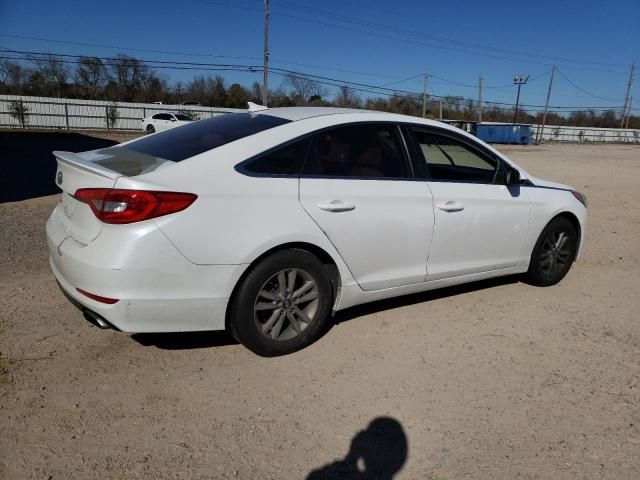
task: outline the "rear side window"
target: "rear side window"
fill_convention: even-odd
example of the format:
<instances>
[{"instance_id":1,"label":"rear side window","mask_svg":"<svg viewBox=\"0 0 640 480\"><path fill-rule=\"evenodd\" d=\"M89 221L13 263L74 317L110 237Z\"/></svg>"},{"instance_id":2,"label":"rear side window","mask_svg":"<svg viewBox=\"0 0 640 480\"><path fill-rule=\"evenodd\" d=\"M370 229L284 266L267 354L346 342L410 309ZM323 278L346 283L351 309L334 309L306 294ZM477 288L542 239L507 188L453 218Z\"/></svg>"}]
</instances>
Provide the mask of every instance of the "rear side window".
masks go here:
<instances>
[{"instance_id":1,"label":"rear side window","mask_svg":"<svg viewBox=\"0 0 640 480\"><path fill-rule=\"evenodd\" d=\"M497 167L497 162L493 159L460 141L445 135L440 135L418 129L412 129L414 136L428 167L431 178L435 180L447 180L452 181L489 183L493 181Z\"/></svg>"},{"instance_id":2,"label":"rear side window","mask_svg":"<svg viewBox=\"0 0 640 480\"><path fill-rule=\"evenodd\" d=\"M291 122L288 120L264 114L235 113L222 115L208 119L190 123L173 129L140 139L130 144L121 147L115 146L101 152L115 155L126 155L126 152L132 150L153 157L178 162L248 136Z\"/></svg>"},{"instance_id":3,"label":"rear side window","mask_svg":"<svg viewBox=\"0 0 640 480\"><path fill-rule=\"evenodd\" d=\"M157 114L152 117L152 118L158 120L171 120L171 116L168 114Z\"/></svg>"},{"instance_id":4,"label":"rear side window","mask_svg":"<svg viewBox=\"0 0 640 480\"><path fill-rule=\"evenodd\" d=\"M392 124L370 124L340 127L319 133L315 136L306 162L303 171L303 175L330 177L383 178L405 178L411 176L398 128Z\"/></svg>"},{"instance_id":5,"label":"rear side window","mask_svg":"<svg viewBox=\"0 0 640 480\"><path fill-rule=\"evenodd\" d=\"M256 159L250 161L241 167L248 172L259 174L274 175L299 175L308 151L311 139L304 139L276 149L263 155Z\"/></svg>"}]
</instances>

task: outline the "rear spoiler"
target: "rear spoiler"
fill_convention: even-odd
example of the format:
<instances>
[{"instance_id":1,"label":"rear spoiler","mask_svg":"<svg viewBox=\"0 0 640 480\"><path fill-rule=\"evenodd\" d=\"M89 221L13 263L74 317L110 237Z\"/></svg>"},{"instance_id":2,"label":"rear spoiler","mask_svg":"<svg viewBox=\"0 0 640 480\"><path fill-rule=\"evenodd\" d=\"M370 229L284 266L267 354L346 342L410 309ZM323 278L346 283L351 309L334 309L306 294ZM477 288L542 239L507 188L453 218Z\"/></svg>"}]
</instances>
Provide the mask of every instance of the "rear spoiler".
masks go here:
<instances>
[{"instance_id":1,"label":"rear spoiler","mask_svg":"<svg viewBox=\"0 0 640 480\"><path fill-rule=\"evenodd\" d=\"M93 152L87 152L80 154L64 151L53 151L53 153L59 163L61 162L78 169L109 179L116 179L121 175L117 172L102 166L95 162L89 159L92 156L96 157L95 160L100 159L100 155Z\"/></svg>"}]
</instances>

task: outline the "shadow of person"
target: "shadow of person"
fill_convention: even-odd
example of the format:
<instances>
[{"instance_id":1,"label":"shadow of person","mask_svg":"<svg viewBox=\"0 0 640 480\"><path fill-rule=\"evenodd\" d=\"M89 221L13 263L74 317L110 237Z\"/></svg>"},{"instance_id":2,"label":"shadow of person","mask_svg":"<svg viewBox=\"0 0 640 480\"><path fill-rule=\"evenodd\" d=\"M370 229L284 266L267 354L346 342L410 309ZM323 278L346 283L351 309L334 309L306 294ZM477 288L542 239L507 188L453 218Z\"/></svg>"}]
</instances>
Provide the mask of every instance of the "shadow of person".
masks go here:
<instances>
[{"instance_id":1,"label":"shadow of person","mask_svg":"<svg viewBox=\"0 0 640 480\"><path fill-rule=\"evenodd\" d=\"M370 422L366 430L360 431L353 437L349 451L343 459L315 470L308 475L307 480L335 480L339 479L352 480L391 480L396 473L400 471L406 460L408 452L407 438L401 424L393 418L387 417L379 417Z\"/></svg>"}]
</instances>

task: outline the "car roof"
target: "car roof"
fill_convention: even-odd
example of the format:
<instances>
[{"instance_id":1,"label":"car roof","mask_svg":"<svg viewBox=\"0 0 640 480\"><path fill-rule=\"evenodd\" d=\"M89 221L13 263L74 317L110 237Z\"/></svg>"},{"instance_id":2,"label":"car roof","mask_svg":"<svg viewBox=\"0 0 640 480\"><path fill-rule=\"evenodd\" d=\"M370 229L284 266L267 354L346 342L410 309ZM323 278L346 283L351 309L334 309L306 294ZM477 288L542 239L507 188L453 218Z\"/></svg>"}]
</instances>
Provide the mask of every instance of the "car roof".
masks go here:
<instances>
[{"instance_id":1,"label":"car roof","mask_svg":"<svg viewBox=\"0 0 640 480\"><path fill-rule=\"evenodd\" d=\"M364 112L362 110L345 108L327 107L280 107L276 108L268 108L255 113L270 115L292 121L296 121L314 117L339 114Z\"/></svg>"},{"instance_id":2,"label":"car roof","mask_svg":"<svg viewBox=\"0 0 640 480\"><path fill-rule=\"evenodd\" d=\"M454 129L450 126L434 120L399 114L373 110L347 108L327 107L280 107L276 108L268 108L255 113L277 117L292 121L298 121L316 117L333 115L350 114L362 115L370 118L374 116L381 121L393 121L411 123L419 123L427 125L436 125L443 128Z\"/></svg>"}]
</instances>

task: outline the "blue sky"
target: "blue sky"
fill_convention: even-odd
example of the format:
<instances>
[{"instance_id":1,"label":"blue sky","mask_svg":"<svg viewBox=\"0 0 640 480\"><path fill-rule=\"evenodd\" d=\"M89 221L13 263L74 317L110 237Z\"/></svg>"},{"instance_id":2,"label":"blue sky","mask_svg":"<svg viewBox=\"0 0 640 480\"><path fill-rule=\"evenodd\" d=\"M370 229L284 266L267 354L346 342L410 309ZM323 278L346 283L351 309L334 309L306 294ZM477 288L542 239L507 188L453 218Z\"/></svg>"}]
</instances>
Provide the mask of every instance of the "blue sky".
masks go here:
<instances>
[{"instance_id":1,"label":"blue sky","mask_svg":"<svg viewBox=\"0 0 640 480\"><path fill-rule=\"evenodd\" d=\"M485 89L484 100L514 102L516 89L511 85L514 73L531 74L531 82L523 88L521 101L526 104L543 104L552 63L557 63L559 70L582 90L556 75L551 105L584 106L621 106L632 60L640 61L640 0L592 1L539 1L531 2L495 1L384 1L326 0L320 3L302 0L271 0L270 45L272 65L317 75L380 86L420 74L426 68L431 75L429 91L433 94L476 97L478 74L482 72L486 87L505 86ZM124 53L145 59L216 63L261 64L263 43L262 0L150 0L95 2L84 0L0 0L0 46L17 50L105 56ZM226 79L248 85L261 78L261 73L223 72ZM10 37L6 35L37 37L43 39L118 46L123 50ZM163 70L161 74L171 81L188 80L196 72ZM393 88L421 92L422 78L392 84ZM640 72L632 90L635 107L640 107ZM123 48L201 54L194 56L127 50ZM272 74L269 86L280 85L282 78ZM245 58L210 57L214 55Z\"/></svg>"}]
</instances>

